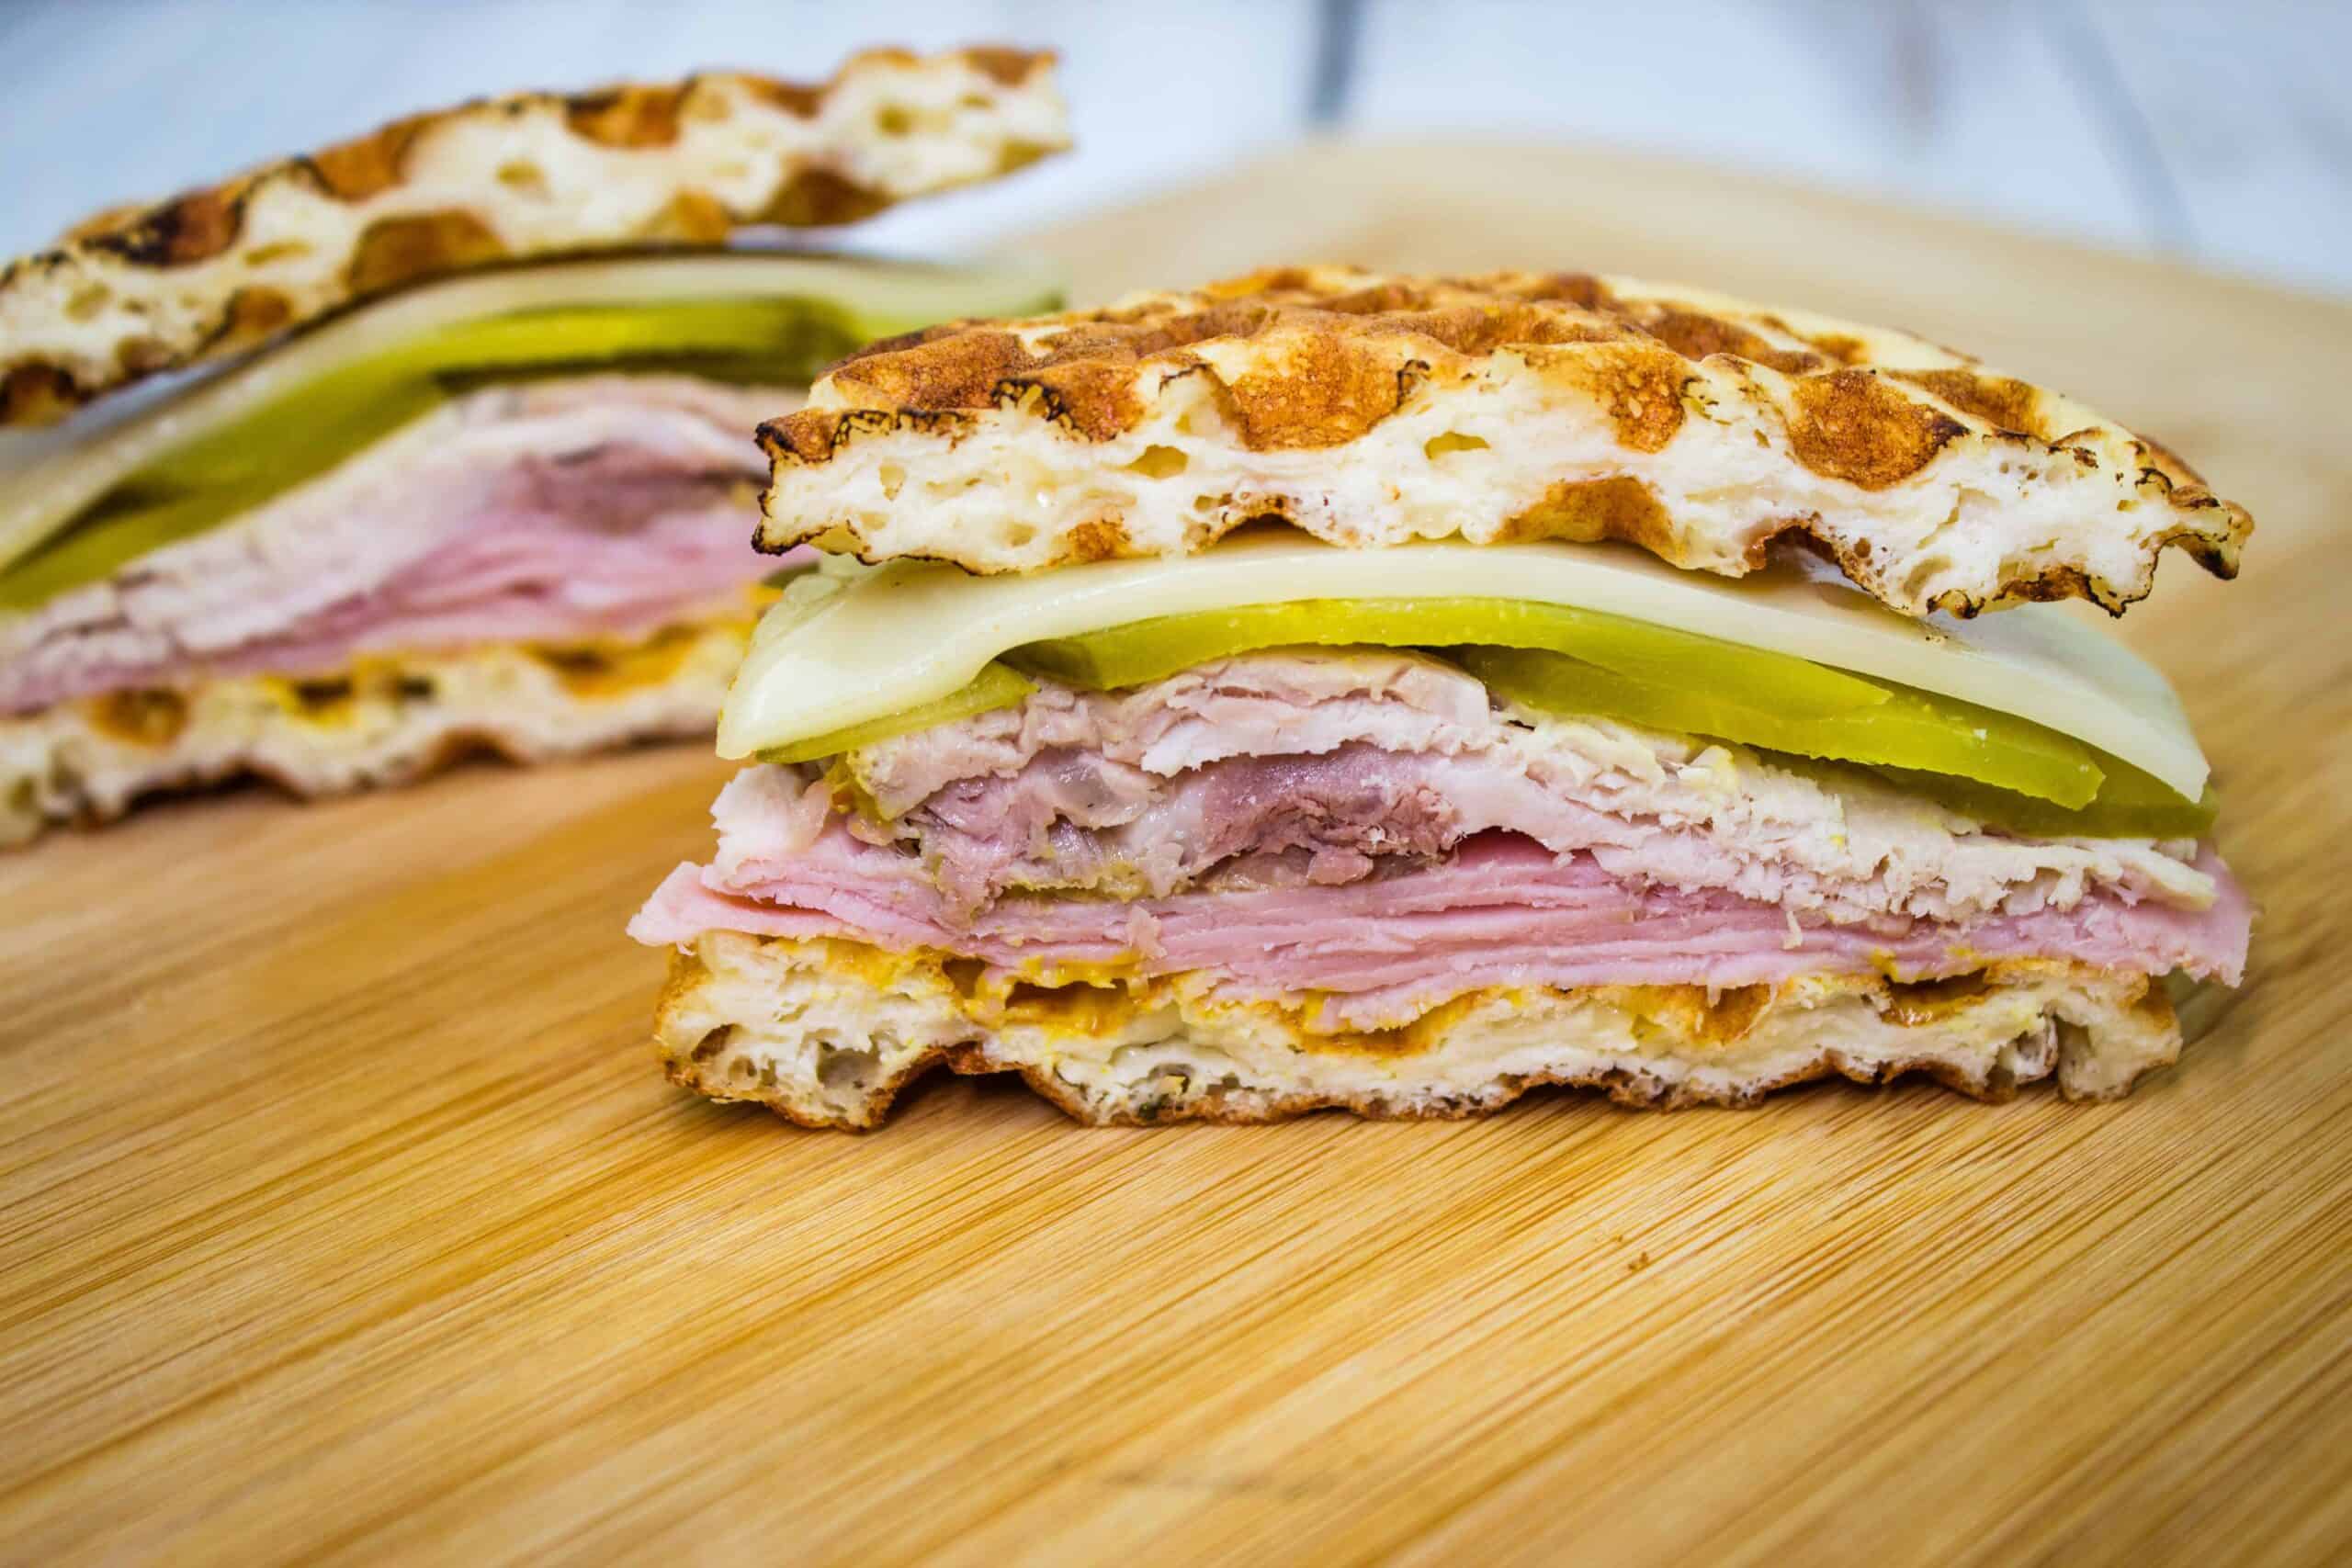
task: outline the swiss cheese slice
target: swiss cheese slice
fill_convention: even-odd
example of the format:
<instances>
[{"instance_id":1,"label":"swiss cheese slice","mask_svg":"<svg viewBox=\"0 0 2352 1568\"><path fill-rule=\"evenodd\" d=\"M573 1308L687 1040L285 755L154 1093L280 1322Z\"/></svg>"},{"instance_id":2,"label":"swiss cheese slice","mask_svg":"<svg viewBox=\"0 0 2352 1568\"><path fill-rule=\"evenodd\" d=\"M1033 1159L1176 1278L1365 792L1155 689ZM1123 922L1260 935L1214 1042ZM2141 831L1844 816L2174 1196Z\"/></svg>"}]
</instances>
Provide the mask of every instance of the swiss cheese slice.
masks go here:
<instances>
[{"instance_id":1,"label":"swiss cheese slice","mask_svg":"<svg viewBox=\"0 0 2352 1568\"><path fill-rule=\"evenodd\" d=\"M725 705L718 750L731 760L884 717L956 693L997 656L1019 645L1170 615L1326 598L1502 597L1607 612L1854 671L2004 711L2062 732L2137 766L2190 799L2202 793L2209 769L2177 697L2162 675L2114 640L2054 606L2028 605L1962 622L1940 615L1917 619L1894 612L1822 567L1795 561L1736 580L1678 570L1628 546L1556 543L1476 546L1438 541L1375 549L1335 548L1287 529L1237 535L1193 556L1080 564L1026 575L976 577L944 563L901 561L869 569L828 567L799 584L764 617Z\"/></svg>"}]
</instances>

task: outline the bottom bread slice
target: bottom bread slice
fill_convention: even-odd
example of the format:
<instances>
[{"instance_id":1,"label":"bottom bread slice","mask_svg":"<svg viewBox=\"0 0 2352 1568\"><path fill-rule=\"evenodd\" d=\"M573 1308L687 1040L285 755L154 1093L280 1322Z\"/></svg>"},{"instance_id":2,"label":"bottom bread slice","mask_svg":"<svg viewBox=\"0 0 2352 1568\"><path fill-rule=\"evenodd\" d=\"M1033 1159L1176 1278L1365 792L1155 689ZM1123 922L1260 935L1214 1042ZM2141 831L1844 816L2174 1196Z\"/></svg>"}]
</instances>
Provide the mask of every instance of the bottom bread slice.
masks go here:
<instances>
[{"instance_id":1,"label":"bottom bread slice","mask_svg":"<svg viewBox=\"0 0 2352 1568\"><path fill-rule=\"evenodd\" d=\"M299 677L266 674L216 677L185 688L131 689L0 720L0 847L24 842L56 822L101 823L119 817L141 797L254 774L305 797L406 782L474 751L534 762L651 739L707 735L748 642L750 620L735 617L673 627L639 640L547 647L512 646L373 657L349 670Z\"/></svg>"},{"instance_id":2,"label":"bottom bread slice","mask_svg":"<svg viewBox=\"0 0 2352 1568\"><path fill-rule=\"evenodd\" d=\"M906 1084L935 1066L967 1074L1012 1072L1076 1119L1101 1124L1199 1120L1253 1122L1331 1107L1375 1117L1462 1116L1494 1111L1539 1085L1586 1085L1634 1106L1748 1105L1773 1089L1833 1074L1872 1084L1914 1072L1987 1100L2052 1077L2067 1099L2111 1099L2178 1055L2181 1036L2163 985L2147 977L2052 961L2007 961L1960 978L1916 984L1832 975L1713 992L1694 985L1487 989L1467 993L1393 1029L1338 1034L1313 1030L1311 998L1232 1000L1191 976L1045 986L939 953L892 953L842 940L767 938L715 930L676 953L656 1021L656 1046L673 1080L718 1100L756 1101L807 1127L874 1127Z\"/></svg>"}]
</instances>

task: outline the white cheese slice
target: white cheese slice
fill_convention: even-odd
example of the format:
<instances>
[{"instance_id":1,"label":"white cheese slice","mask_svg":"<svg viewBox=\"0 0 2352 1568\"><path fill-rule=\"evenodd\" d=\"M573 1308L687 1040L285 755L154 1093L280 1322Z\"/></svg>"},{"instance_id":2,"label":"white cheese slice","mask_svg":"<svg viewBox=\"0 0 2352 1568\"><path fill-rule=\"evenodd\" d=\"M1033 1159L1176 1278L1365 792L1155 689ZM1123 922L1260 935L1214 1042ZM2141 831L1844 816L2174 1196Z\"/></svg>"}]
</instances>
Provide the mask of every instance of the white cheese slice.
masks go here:
<instances>
[{"instance_id":1,"label":"white cheese slice","mask_svg":"<svg viewBox=\"0 0 2352 1568\"><path fill-rule=\"evenodd\" d=\"M939 700L967 685L990 660L1016 646L1164 615L1323 597L1502 597L1603 611L1810 660L1967 701L2047 726L2132 763L2192 799L2201 793L2210 769L2165 677L2114 640L2052 606L2020 606L1967 621L1900 615L1821 567L1792 563L1736 580L1679 570L1629 546L1552 543L1487 546L1437 542L1379 549L1342 549L1283 529L1237 536L1192 557L1082 564L1033 574L976 577L942 563L899 561L875 569L829 569L822 579L806 581L765 616L729 696L718 733L718 753L734 760Z\"/></svg>"},{"instance_id":2,"label":"white cheese slice","mask_svg":"<svg viewBox=\"0 0 2352 1568\"><path fill-rule=\"evenodd\" d=\"M24 556L118 481L173 446L203 434L273 399L344 367L399 349L440 329L522 310L571 306L650 304L707 299L803 297L826 301L883 334L952 317L1034 310L1056 289L1046 272L1018 262L965 269L779 252L737 251L561 260L495 269L406 289L361 305L218 373L149 396L138 389L52 430L0 434L0 569Z\"/></svg>"}]
</instances>

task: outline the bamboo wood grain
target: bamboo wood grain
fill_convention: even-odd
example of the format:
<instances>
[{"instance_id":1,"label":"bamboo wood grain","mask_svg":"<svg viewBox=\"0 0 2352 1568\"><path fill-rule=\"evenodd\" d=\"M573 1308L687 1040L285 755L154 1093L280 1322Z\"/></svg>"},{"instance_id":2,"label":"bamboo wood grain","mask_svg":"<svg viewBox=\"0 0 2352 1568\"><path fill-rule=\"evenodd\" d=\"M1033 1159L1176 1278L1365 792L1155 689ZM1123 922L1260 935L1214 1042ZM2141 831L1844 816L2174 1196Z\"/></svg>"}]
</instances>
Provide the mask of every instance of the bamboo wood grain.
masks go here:
<instances>
[{"instance_id":1,"label":"bamboo wood grain","mask_svg":"<svg viewBox=\"0 0 2352 1568\"><path fill-rule=\"evenodd\" d=\"M476 767L411 793L300 808L249 791L0 862L0 1561L892 1561L2324 1562L2352 1552L2352 1112L2345 799L2352 788L2352 619L2338 582L2352 485L2338 386L2352 353L2346 305L1734 177L1598 154L1454 144L1313 147L1043 238L1091 297L1286 258L1419 266L1579 265L1672 277L1902 324L2063 386L2185 450L2261 519L2240 584L2208 584L2177 561L2121 628L2176 677L2222 779L2223 844L2265 907L2251 984L2185 1063L2118 1106L1977 1105L1928 1088L1811 1089L1749 1113L1633 1114L1562 1094L1484 1122L1088 1132L1001 1084L938 1081L867 1138L811 1134L671 1090L642 1041L662 962L618 935L634 904L671 863L702 852L720 765L691 747L532 773Z\"/></svg>"}]
</instances>

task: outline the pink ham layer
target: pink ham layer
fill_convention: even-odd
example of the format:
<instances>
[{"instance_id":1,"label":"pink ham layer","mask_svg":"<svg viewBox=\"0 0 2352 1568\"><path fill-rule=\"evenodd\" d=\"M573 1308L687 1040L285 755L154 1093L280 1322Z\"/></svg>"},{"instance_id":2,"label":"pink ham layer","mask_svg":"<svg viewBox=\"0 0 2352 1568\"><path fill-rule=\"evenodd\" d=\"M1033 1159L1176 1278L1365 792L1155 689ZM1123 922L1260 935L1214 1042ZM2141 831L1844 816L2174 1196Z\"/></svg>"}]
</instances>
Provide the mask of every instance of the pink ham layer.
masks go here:
<instances>
[{"instance_id":1,"label":"pink ham layer","mask_svg":"<svg viewBox=\"0 0 2352 1568\"><path fill-rule=\"evenodd\" d=\"M1334 993L1320 1017L1328 1029L1377 1027L1468 990L1495 987L1693 984L1729 987L1823 974L1887 973L1905 981L1966 973L1996 959L2045 958L2151 975L2174 969L2234 985L2242 976L2252 914L2245 895L2209 847L2196 862L2219 888L2214 903L2199 912L2096 892L2072 907L1957 925L1894 916L1861 924L1792 924L1783 908L1728 894L1639 886L1605 871L1585 853L1557 856L1517 834L1480 834L1436 866L1348 886L1187 893L1138 902L1009 897L959 924L905 855L855 840L834 821L807 851L738 884L693 863L676 868L629 926L631 937L650 945L686 945L705 931L854 939L888 950L936 948L1010 968L1134 962L1148 975L1204 972L1228 994Z\"/></svg>"},{"instance_id":2,"label":"pink ham layer","mask_svg":"<svg viewBox=\"0 0 2352 1568\"><path fill-rule=\"evenodd\" d=\"M319 673L370 652L642 637L667 625L752 609L742 590L791 562L760 555L750 543L759 514L750 488L765 478L765 464L745 433L790 392L707 384L681 377L589 377L480 390L236 524L156 549L104 582L69 591L0 629L0 715L23 713L114 690L187 684L210 675Z\"/></svg>"},{"instance_id":3,"label":"pink ham layer","mask_svg":"<svg viewBox=\"0 0 2352 1568\"><path fill-rule=\"evenodd\" d=\"M645 636L690 614L733 603L747 585L796 564L805 550L786 558L761 556L748 543L756 511L725 504L662 515L627 533L586 533L564 519L533 512L486 514L447 546L388 579L371 592L330 604L279 633L209 657L84 665L53 679L0 682L0 711L27 711L112 690L174 684L201 674L300 673L332 670L368 652Z\"/></svg>"}]
</instances>

